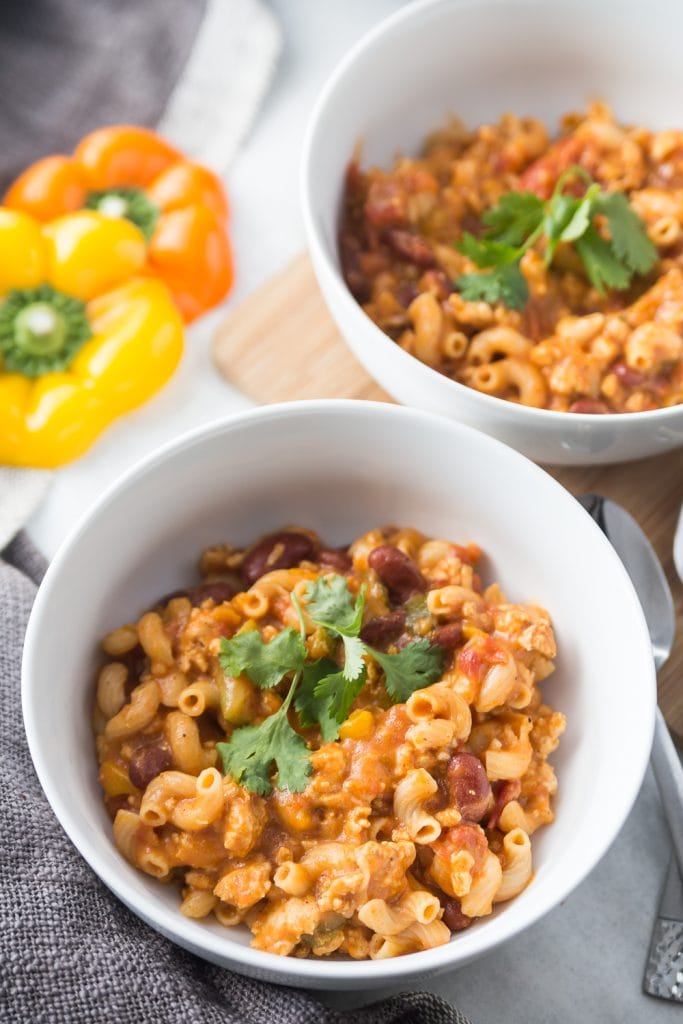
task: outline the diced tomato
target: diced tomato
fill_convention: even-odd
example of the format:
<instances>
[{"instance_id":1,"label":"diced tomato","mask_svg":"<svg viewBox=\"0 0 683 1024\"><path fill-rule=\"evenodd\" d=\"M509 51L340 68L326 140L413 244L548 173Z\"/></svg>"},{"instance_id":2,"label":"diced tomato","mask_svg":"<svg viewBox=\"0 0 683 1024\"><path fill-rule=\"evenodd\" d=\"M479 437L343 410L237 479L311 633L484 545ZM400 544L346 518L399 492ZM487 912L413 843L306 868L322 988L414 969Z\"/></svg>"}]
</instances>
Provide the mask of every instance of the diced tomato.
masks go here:
<instances>
[{"instance_id":1,"label":"diced tomato","mask_svg":"<svg viewBox=\"0 0 683 1024\"><path fill-rule=\"evenodd\" d=\"M571 166L578 162L585 145L583 141L572 135L560 140L549 148L543 155L529 165L520 177L517 188L521 191L531 191L543 199L549 198L561 174Z\"/></svg>"},{"instance_id":2,"label":"diced tomato","mask_svg":"<svg viewBox=\"0 0 683 1024\"><path fill-rule=\"evenodd\" d=\"M393 179L376 179L371 183L365 204L365 214L371 225L378 227L386 227L400 225L405 221L406 213L406 195L400 183Z\"/></svg>"},{"instance_id":3,"label":"diced tomato","mask_svg":"<svg viewBox=\"0 0 683 1024\"><path fill-rule=\"evenodd\" d=\"M452 546L455 553L462 561L470 564L474 564L481 558L482 554L481 548L472 542L465 547L454 543Z\"/></svg>"},{"instance_id":4,"label":"diced tomato","mask_svg":"<svg viewBox=\"0 0 683 1024\"><path fill-rule=\"evenodd\" d=\"M474 861L471 874L476 874L482 867L488 848L488 844L485 834L478 825L461 824L445 831L432 845L435 855L441 859L449 861L453 854L463 851L470 853Z\"/></svg>"},{"instance_id":5,"label":"diced tomato","mask_svg":"<svg viewBox=\"0 0 683 1024\"><path fill-rule=\"evenodd\" d=\"M456 662L457 668L471 679L476 680L480 679L482 672L489 666L493 664L502 664L507 661L508 656L493 638L488 636L479 641L469 645L459 652Z\"/></svg>"}]
</instances>

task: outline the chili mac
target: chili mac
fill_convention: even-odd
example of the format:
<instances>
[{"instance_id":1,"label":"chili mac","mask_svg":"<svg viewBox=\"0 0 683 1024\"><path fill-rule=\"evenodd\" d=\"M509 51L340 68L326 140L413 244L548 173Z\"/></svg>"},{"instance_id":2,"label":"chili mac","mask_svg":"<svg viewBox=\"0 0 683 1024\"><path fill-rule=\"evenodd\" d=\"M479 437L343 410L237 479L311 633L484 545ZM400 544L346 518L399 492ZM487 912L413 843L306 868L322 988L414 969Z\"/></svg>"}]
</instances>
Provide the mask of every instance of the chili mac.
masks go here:
<instances>
[{"instance_id":1,"label":"chili mac","mask_svg":"<svg viewBox=\"0 0 683 1024\"><path fill-rule=\"evenodd\" d=\"M419 157L400 156L391 169L361 169L355 157L347 173L340 237L341 261L347 284L370 318L401 347L440 373L485 394L539 408L582 413L640 412L683 403L683 131L621 125L603 104L594 103L586 113L563 116L558 137L550 137L542 121L510 114L470 131L456 119L428 138ZM491 262L472 262L496 205L511 194L547 202L564 181L570 196L588 195L590 180L605 198L617 192L629 201L620 209L653 255L640 275L624 274L606 247L613 238L599 207L591 237L592 249L581 262L581 244L551 244L541 236L519 256L520 283L529 296L522 309L500 301L473 300L462 294L461 283ZM590 272L597 252L609 279L607 289L596 287ZM562 237L576 238L576 223ZM621 289L610 286L623 279Z\"/></svg>"},{"instance_id":2,"label":"chili mac","mask_svg":"<svg viewBox=\"0 0 683 1024\"><path fill-rule=\"evenodd\" d=\"M292 526L242 549L220 544L201 555L202 583L166 597L139 618L112 631L102 642L105 659L97 678L94 717L101 782L118 850L136 867L156 878L180 883L182 914L251 928L253 947L281 955L385 958L437 946L524 889L533 878L532 834L553 820L554 772L548 760L564 727L564 717L543 702L539 685L552 672L556 649L549 613L535 605L510 603L495 582L484 587L475 567L482 552L474 545L429 538L412 528L375 528L341 549L327 548L313 531Z\"/></svg>"}]
</instances>

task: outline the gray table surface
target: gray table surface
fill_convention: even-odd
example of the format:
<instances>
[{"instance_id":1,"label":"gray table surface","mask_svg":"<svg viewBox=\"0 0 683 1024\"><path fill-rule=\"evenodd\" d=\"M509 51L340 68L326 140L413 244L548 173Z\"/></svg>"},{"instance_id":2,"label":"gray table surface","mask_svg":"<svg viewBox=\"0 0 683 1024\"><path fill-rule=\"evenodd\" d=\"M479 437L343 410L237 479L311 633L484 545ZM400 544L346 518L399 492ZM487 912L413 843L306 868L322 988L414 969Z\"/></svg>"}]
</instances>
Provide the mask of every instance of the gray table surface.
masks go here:
<instances>
[{"instance_id":1,"label":"gray table surface","mask_svg":"<svg viewBox=\"0 0 683 1024\"><path fill-rule=\"evenodd\" d=\"M418 987L436 992L466 1013L474 1024L559 1024L581 1021L603 1024L651 1024L683 1019L683 1005L645 996L640 987L670 850L670 843L654 779L649 769L637 801L617 840L588 878L565 901L541 921L490 954L461 969L425 982ZM327 993L323 1001L340 1009L371 1001L369 996ZM386 993L372 993L373 1000Z\"/></svg>"}]
</instances>

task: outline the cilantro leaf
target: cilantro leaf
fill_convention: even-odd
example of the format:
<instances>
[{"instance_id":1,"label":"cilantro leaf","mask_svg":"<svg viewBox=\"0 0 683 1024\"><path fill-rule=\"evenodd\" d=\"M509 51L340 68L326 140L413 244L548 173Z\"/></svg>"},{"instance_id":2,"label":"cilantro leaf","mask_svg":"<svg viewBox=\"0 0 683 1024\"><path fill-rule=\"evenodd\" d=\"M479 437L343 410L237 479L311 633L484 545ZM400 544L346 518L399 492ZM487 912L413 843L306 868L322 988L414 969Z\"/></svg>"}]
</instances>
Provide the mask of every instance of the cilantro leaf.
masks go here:
<instances>
[{"instance_id":1,"label":"cilantro leaf","mask_svg":"<svg viewBox=\"0 0 683 1024\"><path fill-rule=\"evenodd\" d=\"M497 242L518 247L539 227L544 215L544 202L532 192L511 192L502 196L497 205L485 212L482 219L488 230L488 234L495 238ZM475 260L480 267L485 265Z\"/></svg>"},{"instance_id":2,"label":"cilantro leaf","mask_svg":"<svg viewBox=\"0 0 683 1024\"><path fill-rule=\"evenodd\" d=\"M500 302L512 309L520 309L525 306L529 295L527 284L518 262L496 267L488 273L468 273L459 276L455 282L465 301L475 301L482 300L493 306Z\"/></svg>"},{"instance_id":3,"label":"cilantro leaf","mask_svg":"<svg viewBox=\"0 0 683 1024\"><path fill-rule=\"evenodd\" d=\"M561 174L552 195L546 202L529 192L509 192L482 216L486 231L482 239L466 232L455 246L478 267L488 269L489 273L465 273L454 282L467 301L483 300L490 304L502 303L513 309L523 309L530 294L520 266L522 257L541 237L545 236L545 263L550 266L560 243L574 244L588 278L602 294L609 288L620 290L627 288L634 273L647 273L657 261L657 250L648 237L645 226L622 193L604 193L583 167L574 165ZM577 178L587 186L582 197L564 193L568 183ZM594 223L596 214L604 215L610 238L604 238Z\"/></svg>"},{"instance_id":4,"label":"cilantro leaf","mask_svg":"<svg viewBox=\"0 0 683 1024\"><path fill-rule=\"evenodd\" d=\"M611 192L600 196L596 205L598 211L605 215L614 252L633 272L641 274L647 273L658 259L658 251L647 235L643 222L630 206L626 196L619 192Z\"/></svg>"},{"instance_id":5,"label":"cilantro leaf","mask_svg":"<svg viewBox=\"0 0 683 1024\"><path fill-rule=\"evenodd\" d=\"M340 725L347 719L352 704L364 686L367 676L367 672L363 664L361 674L351 682L346 678L335 663L328 659L322 659L304 668L302 684L297 694L295 702L301 724L305 726L319 724L323 740L328 743L338 737Z\"/></svg>"},{"instance_id":6,"label":"cilantro leaf","mask_svg":"<svg viewBox=\"0 0 683 1024\"><path fill-rule=\"evenodd\" d=\"M364 585L355 599L348 589L346 577L335 575L329 579L319 578L307 585L306 594L308 599L306 610L315 623L337 635L342 639L345 651L345 661L342 673L347 680L352 681L362 674L364 646L358 635L361 627L365 596Z\"/></svg>"},{"instance_id":7,"label":"cilantro leaf","mask_svg":"<svg viewBox=\"0 0 683 1024\"><path fill-rule=\"evenodd\" d=\"M256 629L239 634L231 639L222 639L220 647L219 661L224 671L233 677L245 673L258 687L269 688L277 685L287 673L299 671L303 666L307 654L300 633L288 626L277 634L270 642L266 643Z\"/></svg>"},{"instance_id":8,"label":"cilantro leaf","mask_svg":"<svg viewBox=\"0 0 683 1024\"><path fill-rule=\"evenodd\" d=\"M300 686L297 692L294 703L299 716L299 721L304 728L318 724L318 714L319 706L315 696L315 689L319 682L326 677L339 671L339 667L337 663L327 658L323 658L304 667Z\"/></svg>"},{"instance_id":9,"label":"cilantro leaf","mask_svg":"<svg viewBox=\"0 0 683 1024\"><path fill-rule=\"evenodd\" d=\"M559 240L565 242L573 242L583 235L589 227L594 212L595 200L599 192L599 185L594 184L589 187L584 196L571 207L571 214L560 231ZM556 202L560 199L566 199L566 196L558 196Z\"/></svg>"},{"instance_id":10,"label":"cilantro leaf","mask_svg":"<svg viewBox=\"0 0 683 1024\"><path fill-rule=\"evenodd\" d=\"M599 293L604 296L606 290L611 289L623 290L628 287L632 274L628 267L620 261L609 242L604 239L592 225L574 244L583 262L585 271L589 279Z\"/></svg>"},{"instance_id":11,"label":"cilantro leaf","mask_svg":"<svg viewBox=\"0 0 683 1024\"><path fill-rule=\"evenodd\" d=\"M361 674L349 683L343 673L339 672L325 676L316 686L314 692L319 704L318 720L320 724L323 739L327 742L338 738L340 725L347 719L351 706L366 683L367 671L363 664Z\"/></svg>"},{"instance_id":12,"label":"cilantro leaf","mask_svg":"<svg viewBox=\"0 0 683 1024\"><path fill-rule=\"evenodd\" d=\"M431 644L427 638L421 638L394 654L381 653L369 647L369 652L378 663L385 673L385 685L388 692L395 702L405 702L414 691L426 687L440 678L442 673L444 657L444 650L440 646Z\"/></svg>"},{"instance_id":13,"label":"cilantro leaf","mask_svg":"<svg viewBox=\"0 0 683 1024\"><path fill-rule=\"evenodd\" d=\"M343 635L341 637L344 647L345 658L343 667L341 671L345 678L350 681L355 680L363 672L364 668L363 656L365 652L365 646L362 640L357 637L348 637Z\"/></svg>"},{"instance_id":14,"label":"cilantro leaf","mask_svg":"<svg viewBox=\"0 0 683 1024\"><path fill-rule=\"evenodd\" d=\"M320 577L308 584L306 590L307 603L306 609L311 618L318 624L341 635L357 636L360 629L365 598L365 587L363 587L355 599L348 589L346 577L334 574L331 578Z\"/></svg>"},{"instance_id":15,"label":"cilantro leaf","mask_svg":"<svg viewBox=\"0 0 683 1024\"><path fill-rule=\"evenodd\" d=\"M228 741L215 745L223 762L224 772L251 792L267 797L272 791L273 787L270 776L273 763L278 773L278 788L300 793L306 788L312 769L309 750L304 740L289 724L285 705L280 710L256 726L246 726L235 730Z\"/></svg>"},{"instance_id":16,"label":"cilantro leaf","mask_svg":"<svg viewBox=\"0 0 683 1024\"><path fill-rule=\"evenodd\" d=\"M485 238L479 239L466 231L460 241L456 244L456 248L478 266L483 268L500 266L498 265L516 260L518 255L517 249L507 244L502 244L498 241L489 240Z\"/></svg>"},{"instance_id":17,"label":"cilantro leaf","mask_svg":"<svg viewBox=\"0 0 683 1024\"><path fill-rule=\"evenodd\" d=\"M593 216L596 196L599 191L599 186L595 184L590 186L582 198L561 194L555 194L550 201L543 225L543 229L547 238L546 255L546 265L550 265L554 257L557 246L560 242L574 242L586 232Z\"/></svg>"}]
</instances>

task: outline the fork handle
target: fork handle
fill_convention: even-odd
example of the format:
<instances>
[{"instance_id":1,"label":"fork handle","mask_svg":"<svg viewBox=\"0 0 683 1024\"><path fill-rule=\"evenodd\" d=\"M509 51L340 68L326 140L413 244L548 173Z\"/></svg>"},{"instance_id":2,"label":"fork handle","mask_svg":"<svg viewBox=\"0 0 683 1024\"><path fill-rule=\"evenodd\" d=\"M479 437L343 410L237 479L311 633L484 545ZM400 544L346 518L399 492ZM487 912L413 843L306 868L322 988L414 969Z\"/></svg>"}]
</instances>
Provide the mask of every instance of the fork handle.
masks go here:
<instances>
[{"instance_id":1,"label":"fork handle","mask_svg":"<svg viewBox=\"0 0 683 1024\"><path fill-rule=\"evenodd\" d=\"M683 876L683 768L677 751L661 711L657 706L655 721L654 741L651 756L651 762L658 786L665 816L671 836L679 869Z\"/></svg>"}]
</instances>

